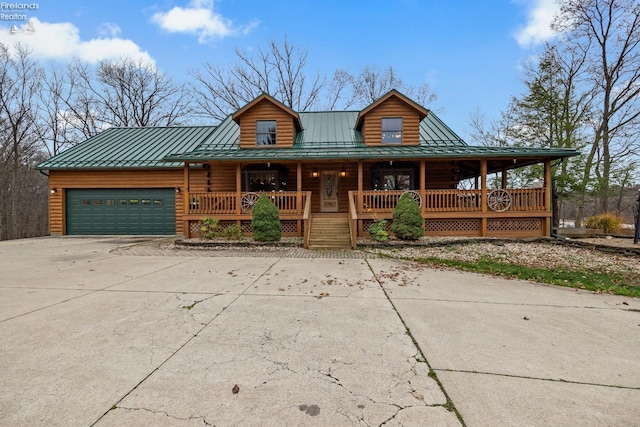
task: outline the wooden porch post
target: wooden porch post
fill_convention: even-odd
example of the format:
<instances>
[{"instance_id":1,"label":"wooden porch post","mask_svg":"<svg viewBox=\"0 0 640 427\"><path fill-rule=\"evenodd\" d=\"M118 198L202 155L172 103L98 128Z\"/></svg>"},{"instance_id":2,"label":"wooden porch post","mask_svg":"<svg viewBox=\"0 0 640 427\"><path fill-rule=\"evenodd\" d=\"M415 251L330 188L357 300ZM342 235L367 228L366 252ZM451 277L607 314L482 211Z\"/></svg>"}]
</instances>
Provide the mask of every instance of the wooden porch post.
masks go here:
<instances>
[{"instance_id":1,"label":"wooden porch post","mask_svg":"<svg viewBox=\"0 0 640 427\"><path fill-rule=\"evenodd\" d=\"M358 159L357 181L358 179L356 210L358 214L362 214L363 210L363 161ZM357 215L358 217L356 232L358 235L363 234L363 220Z\"/></svg>"},{"instance_id":2,"label":"wooden porch post","mask_svg":"<svg viewBox=\"0 0 640 427\"><path fill-rule=\"evenodd\" d=\"M183 195L182 193L183 201L183 217L189 214L189 203L190 181L190 164L186 161L184 166L183 187ZM190 225L188 220L184 219L183 220L183 233L186 239L190 238Z\"/></svg>"},{"instance_id":3,"label":"wooden porch post","mask_svg":"<svg viewBox=\"0 0 640 427\"><path fill-rule=\"evenodd\" d=\"M552 211L551 200L551 195L552 191L551 182L551 163L549 159L544 161L544 190L545 188L544 197L544 205L546 211ZM547 237L551 236L552 225L551 221L552 219L549 215L545 219L545 233Z\"/></svg>"},{"instance_id":4,"label":"wooden porch post","mask_svg":"<svg viewBox=\"0 0 640 427\"><path fill-rule=\"evenodd\" d=\"M424 219L426 208L426 191L426 162L423 158L420 162L420 185L419 189L422 202L421 213Z\"/></svg>"},{"instance_id":5,"label":"wooden porch post","mask_svg":"<svg viewBox=\"0 0 640 427\"><path fill-rule=\"evenodd\" d=\"M359 159L358 164L358 185L357 208L357 212L362 214L363 210L363 193L362 195L363 189L363 161Z\"/></svg>"},{"instance_id":6,"label":"wooden porch post","mask_svg":"<svg viewBox=\"0 0 640 427\"><path fill-rule=\"evenodd\" d=\"M481 163L480 167L481 173L481 210L483 214L481 220L481 225L480 234L483 238L487 233L487 220L486 216L487 208L487 159L481 159Z\"/></svg>"},{"instance_id":7,"label":"wooden porch post","mask_svg":"<svg viewBox=\"0 0 640 427\"><path fill-rule=\"evenodd\" d=\"M241 171L242 173L241 165L239 162L236 166L236 214L239 215L241 214L241 199L242 195L241 194L242 190L241 181Z\"/></svg>"},{"instance_id":8,"label":"wooden porch post","mask_svg":"<svg viewBox=\"0 0 640 427\"><path fill-rule=\"evenodd\" d=\"M297 180L296 178L297 185L297 189L296 187L297 194L296 199L297 197L296 206L296 210L301 213L303 208L302 201L302 164L301 162L297 162Z\"/></svg>"},{"instance_id":9,"label":"wooden porch post","mask_svg":"<svg viewBox=\"0 0 640 427\"><path fill-rule=\"evenodd\" d=\"M304 209L302 201L302 164L299 160L297 163L297 180L296 178L297 185L296 206L296 210L299 214L303 214L303 209ZM302 232L303 228L302 227L302 220L298 218L297 223L297 229L300 236L303 236Z\"/></svg>"},{"instance_id":10,"label":"wooden porch post","mask_svg":"<svg viewBox=\"0 0 640 427\"><path fill-rule=\"evenodd\" d=\"M502 179L501 186L504 190L505 189L507 188L507 169L505 168L503 168L501 174L501 181Z\"/></svg>"}]
</instances>

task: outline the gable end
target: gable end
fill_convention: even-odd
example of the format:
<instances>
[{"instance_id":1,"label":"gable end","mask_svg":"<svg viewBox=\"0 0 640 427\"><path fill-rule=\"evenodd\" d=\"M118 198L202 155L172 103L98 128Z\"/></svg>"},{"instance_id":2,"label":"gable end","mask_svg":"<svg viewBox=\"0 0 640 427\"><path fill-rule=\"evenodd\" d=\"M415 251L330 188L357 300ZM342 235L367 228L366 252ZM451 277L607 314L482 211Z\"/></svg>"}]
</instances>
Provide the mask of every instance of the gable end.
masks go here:
<instances>
[{"instance_id":1,"label":"gable end","mask_svg":"<svg viewBox=\"0 0 640 427\"><path fill-rule=\"evenodd\" d=\"M383 119L395 119L400 118L402 123L402 132L401 141L392 145L420 145L420 123L423 117L420 112L405 102L395 97L391 97L378 104L358 119L364 139L365 145L371 146L384 145L382 136L383 132Z\"/></svg>"}]
</instances>

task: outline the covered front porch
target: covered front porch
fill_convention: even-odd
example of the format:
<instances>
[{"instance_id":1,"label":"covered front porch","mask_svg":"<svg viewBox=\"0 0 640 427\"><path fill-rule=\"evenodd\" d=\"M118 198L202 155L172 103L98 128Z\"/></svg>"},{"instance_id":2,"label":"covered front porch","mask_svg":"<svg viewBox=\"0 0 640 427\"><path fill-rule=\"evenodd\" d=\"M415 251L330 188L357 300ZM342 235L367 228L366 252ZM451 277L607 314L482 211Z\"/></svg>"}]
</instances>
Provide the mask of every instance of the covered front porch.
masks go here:
<instances>
[{"instance_id":1,"label":"covered front porch","mask_svg":"<svg viewBox=\"0 0 640 427\"><path fill-rule=\"evenodd\" d=\"M303 237L306 247L313 217L332 216L342 217L349 222L351 247L355 247L357 238L367 235L368 226L378 218L391 220L393 211L402 193L409 192L420 205L425 224L425 234L433 236L456 236L531 237L548 236L551 231L550 159L457 159L419 160L405 159L384 161L360 160L333 162L314 162L246 163L212 162L196 165L187 163L184 168L185 186L181 189L185 237L199 236L200 220L207 216L217 218L222 226L237 224L246 235L251 235L252 206L262 192L267 193L279 209L284 235ZM515 188L509 185L509 170L537 163L543 164L544 180L537 188ZM491 189L487 183L488 175L497 173L498 178ZM472 188L458 188L462 181L469 183Z\"/></svg>"}]
</instances>

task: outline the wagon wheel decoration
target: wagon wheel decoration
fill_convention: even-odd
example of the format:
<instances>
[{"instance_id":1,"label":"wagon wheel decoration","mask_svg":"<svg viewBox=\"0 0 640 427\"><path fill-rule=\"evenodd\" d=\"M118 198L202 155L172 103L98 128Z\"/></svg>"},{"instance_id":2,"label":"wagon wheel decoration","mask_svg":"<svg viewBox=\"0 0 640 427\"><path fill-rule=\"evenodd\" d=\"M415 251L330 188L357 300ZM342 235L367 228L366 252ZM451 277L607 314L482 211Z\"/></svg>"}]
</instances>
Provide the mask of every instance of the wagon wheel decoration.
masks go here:
<instances>
[{"instance_id":1,"label":"wagon wheel decoration","mask_svg":"<svg viewBox=\"0 0 640 427\"><path fill-rule=\"evenodd\" d=\"M402 195L407 194L408 194L418 203L419 207L422 207L422 199L419 193L419 192L413 190L403 191Z\"/></svg>"},{"instance_id":2,"label":"wagon wheel decoration","mask_svg":"<svg viewBox=\"0 0 640 427\"><path fill-rule=\"evenodd\" d=\"M488 207L492 210L497 212L501 212L505 211L510 208L512 202L512 198L509 192L503 189L497 189L491 191L487 196L487 201Z\"/></svg>"},{"instance_id":3,"label":"wagon wheel decoration","mask_svg":"<svg viewBox=\"0 0 640 427\"><path fill-rule=\"evenodd\" d=\"M259 198L261 196L257 193L253 192L249 192L242 195L241 200L241 209L243 213L248 213L252 211L253 207Z\"/></svg>"}]
</instances>

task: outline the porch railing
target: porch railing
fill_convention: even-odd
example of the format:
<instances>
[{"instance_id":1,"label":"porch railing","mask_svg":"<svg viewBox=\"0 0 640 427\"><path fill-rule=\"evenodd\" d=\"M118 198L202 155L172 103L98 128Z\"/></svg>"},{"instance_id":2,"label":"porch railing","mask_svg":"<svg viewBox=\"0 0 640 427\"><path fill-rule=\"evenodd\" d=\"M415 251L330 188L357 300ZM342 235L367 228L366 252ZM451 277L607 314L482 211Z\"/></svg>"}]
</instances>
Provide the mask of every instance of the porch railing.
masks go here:
<instances>
[{"instance_id":1,"label":"porch railing","mask_svg":"<svg viewBox=\"0 0 640 427\"><path fill-rule=\"evenodd\" d=\"M545 203L545 190L542 188L538 189L510 189L508 190L511 196L512 200L511 206L509 210L514 211L539 211L546 210Z\"/></svg>"},{"instance_id":2,"label":"porch railing","mask_svg":"<svg viewBox=\"0 0 640 427\"><path fill-rule=\"evenodd\" d=\"M189 215L251 215L251 207L260 193L244 192L238 194L234 192L197 192L189 193L187 211ZM418 190L414 190L414 195L419 195L422 202L422 212L482 212L482 190L473 190L427 190L422 193ZM357 191L349 191L350 203L353 202L358 214L374 213L391 213L404 191L398 190L380 191L368 190L362 192L362 207L358 206ZM510 197L511 202L506 210L515 212L542 211L546 210L544 189L506 189ZM279 209L281 215L302 215L312 192L283 191L285 192L266 192L267 195ZM303 199L298 203L298 193Z\"/></svg>"},{"instance_id":3,"label":"porch railing","mask_svg":"<svg viewBox=\"0 0 640 427\"><path fill-rule=\"evenodd\" d=\"M216 192L214 193L189 193L188 214L216 214L218 215L231 214L236 214L237 199L238 200L236 192Z\"/></svg>"},{"instance_id":4,"label":"porch railing","mask_svg":"<svg viewBox=\"0 0 640 427\"><path fill-rule=\"evenodd\" d=\"M419 195L422 202L422 212L481 212L483 207L482 198L482 190L478 189L468 190L451 189L453 190L427 190L422 193L418 190L413 191L414 195ZM362 191L362 208L358 209L358 213L389 213L393 211L404 191L400 190L372 190ZM512 201L506 210L511 211L545 211L545 189L506 189ZM357 205L357 191L349 191L350 197ZM492 190L488 190L489 195Z\"/></svg>"},{"instance_id":5,"label":"porch railing","mask_svg":"<svg viewBox=\"0 0 640 427\"><path fill-rule=\"evenodd\" d=\"M429 190L425 192L425 199L423 202L424 210L428 212L470 212L482 210L481 198L482 190L455 190Z\"/></svg>"},{"instance_id":6,"label":"porch railing","mask_svg":"<svg viewBox=\"0 0 640 427\"><path fill-rule=\"evenodd\" d=\"M188 202L187 211L189 215L233 215L242 214L251 215L251 208L261 193L243 192L239 194L235 192L190 192L188 196ZM310 196L310 192L300 192L302 199L299 205L297 200L298 192L294 191L286 192L267 192L265 193L278 208L281 214L302 214L308 197Z\"/></svg>"}]
</instances>

